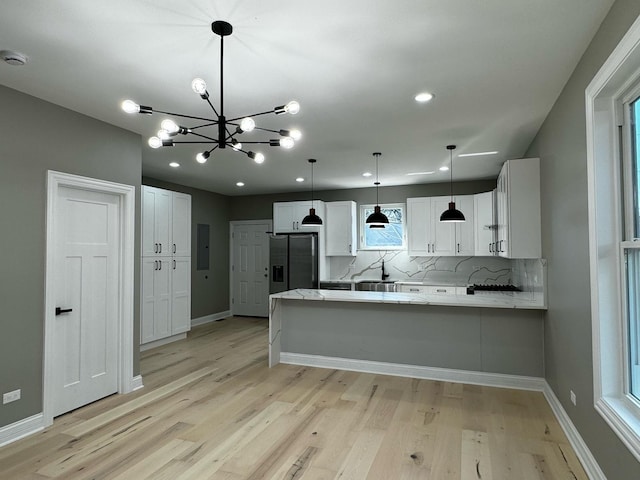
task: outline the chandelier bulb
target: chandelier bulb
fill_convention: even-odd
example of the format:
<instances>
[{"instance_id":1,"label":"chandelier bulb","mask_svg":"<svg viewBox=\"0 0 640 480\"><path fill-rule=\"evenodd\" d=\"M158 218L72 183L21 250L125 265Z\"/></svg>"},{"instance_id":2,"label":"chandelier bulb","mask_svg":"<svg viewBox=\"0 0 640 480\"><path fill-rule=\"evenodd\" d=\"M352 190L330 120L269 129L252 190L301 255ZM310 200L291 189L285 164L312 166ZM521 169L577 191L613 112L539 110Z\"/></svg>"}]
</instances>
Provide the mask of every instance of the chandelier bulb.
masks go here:
<instances>
[{"instance_id":1,"label":"chandelier bulb","mask_svg":"<svg viewBox=\"0 0 640 480\"><path fill-rule=\"evenodd\" d=\"M201 96L206 94L207 92L207 86L205 81L201 78L195 78L192 82L191 86L192 86L193 91Z\"/></svg>"},{"instance_id":2,"label":"chandelier bulb","mask_svg":"<svg viewBox=\"0 0 640 480\"><path fill-rule=\"evenodd\" d=\"M244 132L251 132L255 127L255 122L252 118L248 117L241 119L240 125L240 129Z\"/></svg>"},{"instance_id":3,"label":"chandelier bulb","mask_svg":"<svg viewBox=\"0 0 640 480\"><path fill-rule=\"evenodd\" d=\"M162 140L168 140L170 137L171 136L168 131L164 129L160 129L157 133L157 137L161 139Z\"/></svg>"},{"instance_id":4,"label":"chandelier bulb","mask_svg":"<svg viewBox=\"0 0 640 480\"><path fill-rule=\"evenodd\" d=\"M240 151L242 148L242 143L234 140L233 142L232 140L232 149L235 151Z\"/></svg>"},{"instance_id":5,"label":"chandelier bulb","mask_svg":"<svg viewBox=\"0 0 640 480\"><path fill-rule=\"evenodd\" d=\"M300 140L302 136L302 132L300 130L296 129L291 129L289 135L293 140L298 141Z\"/></svg>"},{"instance_id":6,"label":"chandelier bulb","mask_svg":"<svg viewBox=\"0 0 640 480\"><path fill-rule=\"evenodd\" d=\"M262 153L258 152L253 153L255 152L250 151L249 153L248 151L248 156L253 159L255 163L260 164L264 163L265 159L264 155Z\"/></svg>"},{"instance_id":7,"label":"chandelier bulb","mask_svg":"<svg viewBox=\"0 0 640 480\"><path fill-rule=\"evenodd\" d=\"M150 147L155 149L160 148L163 144L162 139L157 136L154 136L149 138L148 143Z\"/></svg>"},{"instance_id":8,"label":"chandelier bulb","mask_svg":"<svg viewBox=\"0 0 640 480\"><path fill-rule=\"evenodd\" d=\"M296 101L290 101L284 108L285 112L294 115L292 114L297 114L300 110L300 104Z\"/></svg>"},{"instance_id":9,"label":"chandelier bulb","mask_svg":"<svg viewBox=\"0 0 640 480\"><path fill-rule=\"evenodd\" d=\"M166 119L161 122L161 129L165 130L170 134L174 134L178 132L180 128L173 120L169 119Z\"/></svg>"},{"instance_id":10,"label":"chandelier bulb","mask_svg":"<svg viewBox=\"0 0 640 480\"><path fill-rule=\"evenodd\" d=\"M205 151L205 152L198 153L196 156L196 161L201 164L207 163L206 162L210 155L210 153Z\"/></svg>"},{"instance_id":11,"label":"chandelier bulb","mask_svg":"<svg viewBox=\"0 0 640 480\"><path fill-rule=\"evenodd\" d=\"M122 102L121 106L122 110L129 114L138 113L140 112L140 105L137 104L131 100L126 100Z\"/></svg>"},{"instance_id":12,"label":"chandelier bulb","mask_svg":"<svg viewBox=\"0 0 640 480\"><path fill-rule=\"evenodd\" d=\"M286 149L290 149L294 147L295 142L293 138L289 137L285 137L279 140L279 142L280 146Z\"/></svg>"}]
</instances>

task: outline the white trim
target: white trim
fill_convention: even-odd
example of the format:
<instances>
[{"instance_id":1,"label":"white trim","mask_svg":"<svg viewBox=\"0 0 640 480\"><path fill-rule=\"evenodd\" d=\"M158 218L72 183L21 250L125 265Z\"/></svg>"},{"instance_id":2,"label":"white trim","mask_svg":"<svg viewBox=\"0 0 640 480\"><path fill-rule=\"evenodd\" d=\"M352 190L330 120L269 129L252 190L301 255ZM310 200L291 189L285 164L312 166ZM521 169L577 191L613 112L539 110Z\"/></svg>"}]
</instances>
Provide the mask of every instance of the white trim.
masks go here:
<instances>
[{"instance_id":1,"label":"white trim","mask_svg":"<svg viewBox=\"0 0 640 480\"><path fill-rule=\"evenodd\" d=\"M93 191L116 195L120 196L120 233L119 284L118 353L118 393L128 393L134 389L133 366L134 270L135 221L135 186L126 185L49 170L47 176L47 199L45 289L44 347L43 362L43 422L46 427L53 423L53 358L55 354L52 335L54 322L55 296L55 273L54 269L55 235L55 215L59 187L68 187Z\"/></svg>"},{"instance_id":2,"label":"white trim","mask_svg":"<svg viewBox=\"0 0 640 480\"><path fill-rule=\"evenodd\" d=\"M187 338L187 334L185 333L178 334L152 341L140 345L140 351L143 352L151 349L178 341L183 340Z\"/></svg>"},{"instance_id":3,"label":"white trim","mask_svg":"<svg viewBox=\"0 0 640 480\"><path fill-rule=\"evenodd\" d=\"M524 390L543 391L546 382L543 378L471 371L383 362L304 354L285 352L280 352L280 363L315 367L336 369L368 373L453 382L495 387L520 389Z\"/></svg>"},{"instance_id":4,"label":"white trim","mask_svg":"<svg viewBox=\"0 0 640 480\"><path fill-rule=\"evenodd\" d=\"M43 414L39 413L0 428L0 448L8 444L16 441L29 435L42 431L45 427Z\"/></svg>"},{"instance_id":5,"label":"white trim","mask_svg":"<svg viewBox=\"0 0 640 480\"><path fill-rule=\"evenodd\" d=\"M191 320L191 327L202 325L224 319L232 316L231 310L227 310L222 312L211 314L202 317L196 318Z\"/></svg>"},{"instance_id":6,"label":"white trim","mask_svg":"<svg viewBox=\"0 0 640 480\"><path fill-rule=\"evenodd\" d=\"M606 477L586 444L555 394L547 382L545 382L543 393L553 412L568 439L590 480L606 480Z\"/></svg>"},{"instance_id":7,"label":"white trim","mask_svg":"<svg viewBox=\"0 0 640 480\"><path fill-rule=\"evenodd\" d=\"M135 391L140 389L144 387L143 382L142 376L140 375L136 375L138 376L133 377L131 385L132 387L132 391Z\"/></svg>"},{"instance_id":8,"label":"white trim","mask_svg":"<svg viewBox=\"0 0 640 480\"><path fill-rule=\"evenodd\" d=\"M628 94L633 82L637 82L640 70L640 17L638 17L585 90L589 233L590 276L593 364L594 407L634 456L640 461L640 414L631 407L625 396L625 331L621 284L622 278L619 244L622 240L621 215L615 213L622 211L620 186L621 182L619 142L617 128L622 118L618 103Z\"/></svg>"}]
</instances>

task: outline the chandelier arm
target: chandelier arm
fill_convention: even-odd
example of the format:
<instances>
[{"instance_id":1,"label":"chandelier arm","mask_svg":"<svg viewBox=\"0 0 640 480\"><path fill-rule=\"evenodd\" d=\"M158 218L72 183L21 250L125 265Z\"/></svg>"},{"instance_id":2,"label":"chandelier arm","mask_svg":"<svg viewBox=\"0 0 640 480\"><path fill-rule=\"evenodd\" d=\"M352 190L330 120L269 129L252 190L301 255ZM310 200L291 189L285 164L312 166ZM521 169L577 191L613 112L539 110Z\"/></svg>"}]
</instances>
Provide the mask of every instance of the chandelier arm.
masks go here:
<instances>
[{"instance_id":1,"label":"chandelier arm","mask_svg":"<svg viewBox=\"0 0 640 480\"><path fill-rule=\"evenodd\" d=\"M226 121L229 122L240 120L244 118L250 118L268 114L275 113L275 110L269 110L271 111L266 111L249 115L242 116L228 120Z\"/></svg>"},{"instance_id":2,"label":"chandelier arm","mask_svg":"<svg viewBox=\"0 0 640 480\"><path fill-rule=\"evenodd\" d=\"M208 140L210 141L173 141L172 144L208 144L217 143L219 142L215 139L212 140L214 141ZM209 137L204 137L207 138Z\"/></svg>"},{"instance_id":3,"label":"chandelier arm","mask_svg":"<svg viewBox=\"0 0 640 480\"><path fill-rule=\"evenodd\" d=\"M195 126L193 127L189 127L190 133L193 133L193 130L216 125L218 124L217 120L216 122L212 122L200 125Z\"/></svg>"},{"instance_id":4,"label":"chandelier arm","mask_svg":"<svg viewBox=\"0 0 640 480\"><path fill-rule=\"evenodd\" d=\"M218 139L204 135L194 132L189 132L193 135L199 137L204 138L213 142L218 142Z\"/></svg>"},{"instance_id":5,"label":"chandelier arm","mask_svg":"<svg viewBox=\"0 0 640 480\"><path fill-rule=\"evenodd\" d=\"M256 126L254 129L255 130L265 131L267 132L279 134L280 133L279 130L276 130L259 127Z\"/></svg>"},{"instance_id":6,"label":"chandelier arm","mask_svg":"<svg viewBox=\"0 0 640 480\"><path fill-rule=\"evenodd\" d=\"M220 116L217 111L215 107L210 100L208 96L206 99L205 99L213 111L215 115L219 117Z\"/></svg>"},{"instance_id":7,"label":"chandelier arm","mask_svg":"<svg viewBox=\"0 0 640 480\"><path fill-rule=\"evenodd\" d=\"M212 125L217 125L218 121L214 119L202 117L188 115L171 112L156 110L154 110L154 113L158 113L170 115L179 117L192 119L201 120L209 122L213 122Z\"/></svg>"},{"instance_id":8,"label":"chandelier arm","mask_svg":"<svg viewBox=\"0 0 640 480\"><path fill-rule=\"evenodd\" d=\"M243 144L269 144L272 142L268 141L242 141Z\"/></svg>"}]
</instances>

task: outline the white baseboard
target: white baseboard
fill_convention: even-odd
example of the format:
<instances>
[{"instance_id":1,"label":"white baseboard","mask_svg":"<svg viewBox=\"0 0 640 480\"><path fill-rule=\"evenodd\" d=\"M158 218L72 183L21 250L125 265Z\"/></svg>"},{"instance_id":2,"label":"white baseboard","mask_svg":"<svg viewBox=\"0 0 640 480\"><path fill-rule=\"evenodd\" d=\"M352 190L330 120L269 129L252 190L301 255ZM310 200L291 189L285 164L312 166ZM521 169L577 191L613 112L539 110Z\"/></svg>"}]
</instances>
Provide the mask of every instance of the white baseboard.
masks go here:
<instances>
[{"instance_id":1,"label":"white baseboard","mask_svg":"<svg viewBox=\"0 0 640 480\"><path fill-rule=\"evenodd\" d=\"M606 480L606 477L581 436L557 397L547 382L545 381L543 392L553 412L569 441L589 478L593 480Z\"/></svg>"},{"instance_id":2,"label":"white baseboard","mask_svg":"<svg viewBox=\"0 0 640 480\"><path fill-rule=\"evenodd\" d=\"M141 375L136 375L138 376L133 377L132 382L131 380L132 391L135 391L140 389L144 387L142 377Z\"/></svg>"},{"instance_id":3,"label":"white baseboard","mask_svg":"<svg viewBox=\"0 0 640 480\"><path fill-rule=\"evenodd\" d=\"M338 369L379 374L462 383L496 387L520 389L525 390L543 391L546 382L543 378L481 372L391 363L374 361L351 359L314 355L280 352L280 363Z\"/></svg>"},{"instance_id":4,"label":"white baseboard","mask_svg":"<svg viewBox=\"0 0 640 480\"><path fill-rule=\"evenodd\" d=\"M191 320L191 326L197 326L209 323L233 316L230 310L221 312L217 313L208 315Z\"/></svg>"},{"instance_id":5,"label":"white baseboard","mask_svg":"<svg viewBox=\"0 0 640 480\"><path fill-rule=\"evenodd\" d=\"M140 350L141 352L157 347L181 340L186 339L187 335L186 333L183 333L167 337L154 341L143 344L140 345Z\"/></svg>"},{"instance_id":6,"label":"white baseboard","mask_svg":"<svg viewBox=\"0 0 640 480\"><path fill-rule=\"evenodd\" d=\"M44 429L44 417L42 413L40 413L0 428L0 447L1 447Z\"/></svg>"}]
</instances>

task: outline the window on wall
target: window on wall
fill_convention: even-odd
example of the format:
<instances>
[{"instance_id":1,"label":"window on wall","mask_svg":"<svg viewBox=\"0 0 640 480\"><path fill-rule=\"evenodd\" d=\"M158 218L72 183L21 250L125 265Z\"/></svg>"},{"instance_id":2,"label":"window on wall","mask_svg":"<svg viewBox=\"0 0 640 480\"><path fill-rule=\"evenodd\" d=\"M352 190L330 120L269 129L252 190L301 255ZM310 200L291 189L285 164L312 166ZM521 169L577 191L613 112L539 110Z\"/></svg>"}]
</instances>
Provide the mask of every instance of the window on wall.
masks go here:
<instances>
[{"instance_id":1,"label":"window on wall","mask_svg":"<svg viewBox=\"0 0 640 480\"><path fill-rule=\"evenodd\" d=\"M595 408L636 458L640 459L640 17L633 25L586 89L587 157L589 197L589 231L594 398Z\"/></svg>"},{"instance_id":2,"label":"window on wall","mask_svg":"<svg viewBox=\"0 0 640 480\"><path fill-rule=\"evenodd\" d=\"M360 248L367 250L400 250L406 248L405 237L405 204L384 204L380 207L382 212L389 219L389 223L383 228L371 228L365 223L368 216L373 213L375 205L361 205L359 218L360 230Z\"/></svg>"}]
</instances>

